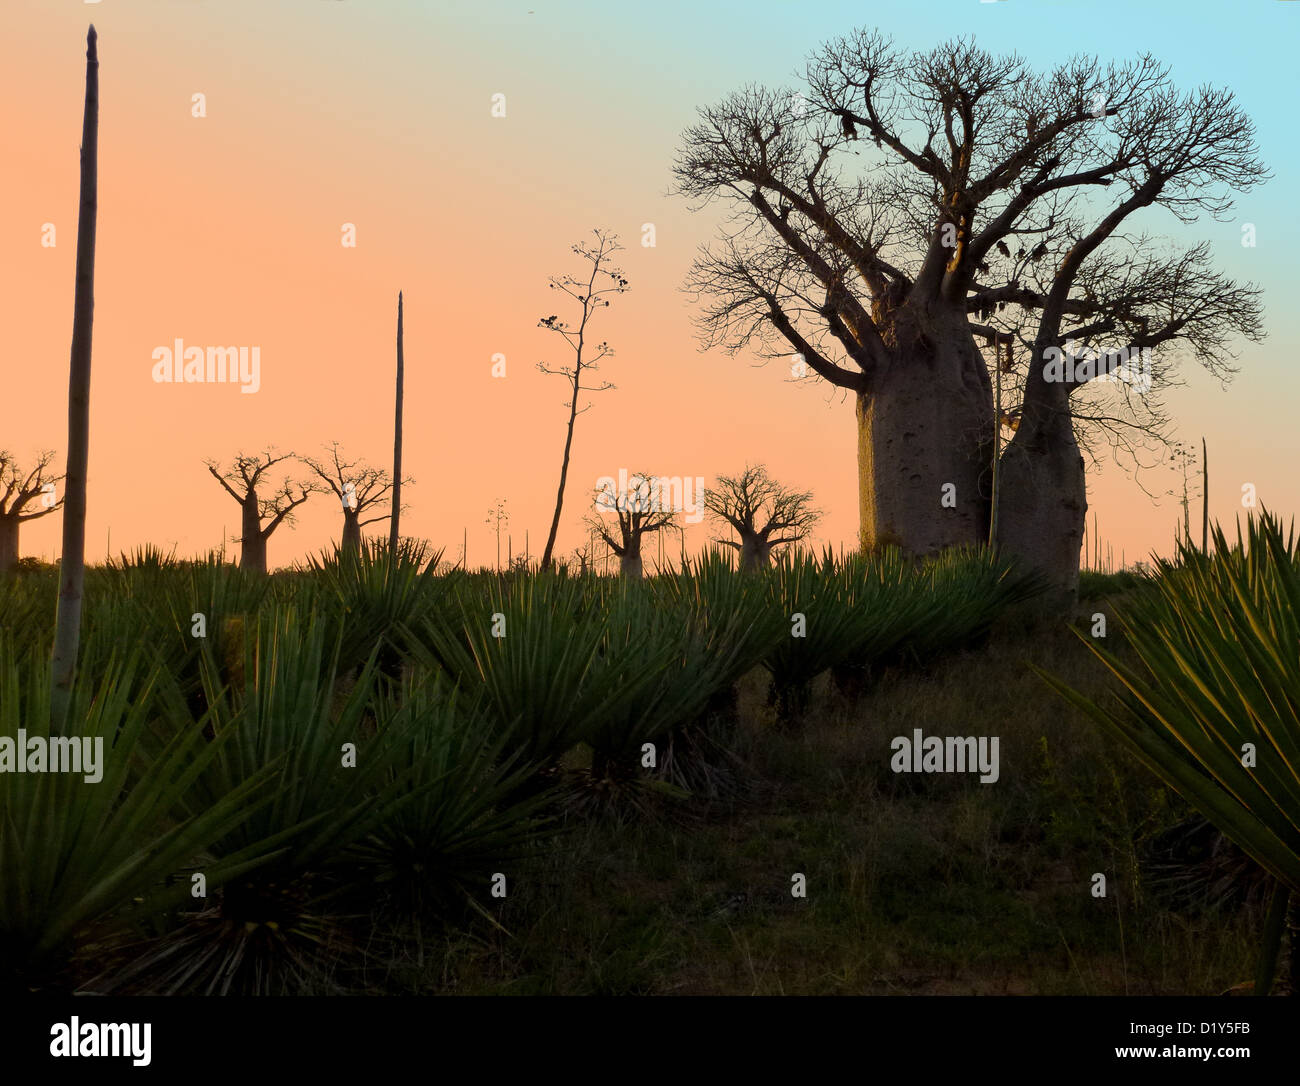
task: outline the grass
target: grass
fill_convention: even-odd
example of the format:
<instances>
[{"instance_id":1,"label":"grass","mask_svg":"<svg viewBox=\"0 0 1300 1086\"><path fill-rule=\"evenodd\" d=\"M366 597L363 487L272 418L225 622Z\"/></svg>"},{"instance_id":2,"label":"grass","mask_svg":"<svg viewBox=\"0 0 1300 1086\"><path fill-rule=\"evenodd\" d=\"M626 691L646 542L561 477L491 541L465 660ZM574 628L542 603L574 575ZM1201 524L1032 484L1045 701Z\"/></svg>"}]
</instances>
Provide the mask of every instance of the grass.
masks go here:
<instances>
[{"instance_id":1,"label":"grass","mask_svg":"<svg viewBox=\"0 0 1300 1086\"><path fill-rule=\"evenodd\" d=\"M771 727L760 674L749 675L741 695L743 754L768 786L737 809L706 812L692 824L582 825L559 847L513 869L509 897L493 906L508 936L491 928L446 936L424 965L404 975L411 991L504 994L1216 994L1251 976L1261 916L1257 907L1176 907L1146 878L1147 852L1162 831L1187 819L1190 810L1029 672L1027 661L1051 667L1084 689L1099 689L1104 675L1063 629L1051 637L1033 629L938 664L927 673L891 673L865 697L850 704L822 683L800 731ZM889 738L915 727L937 734L999 734L1003 776L994 787L948 776L897 776L889 770ZM791 897L790 876L807 875L808 898ZM1107 874L1107 898L1092 897L1090 876Z\"/></svg>"}]
</instances>

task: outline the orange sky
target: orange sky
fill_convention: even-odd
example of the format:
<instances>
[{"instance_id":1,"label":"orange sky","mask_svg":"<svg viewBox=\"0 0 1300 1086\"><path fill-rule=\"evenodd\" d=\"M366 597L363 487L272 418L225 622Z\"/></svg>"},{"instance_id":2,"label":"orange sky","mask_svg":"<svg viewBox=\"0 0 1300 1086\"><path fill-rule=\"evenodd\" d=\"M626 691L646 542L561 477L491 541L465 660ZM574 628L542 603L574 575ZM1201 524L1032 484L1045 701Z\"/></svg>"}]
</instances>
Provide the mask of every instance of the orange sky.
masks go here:
<instances>
[{"instance_id":1,"label":"orange sky","mask_svg":"<svg viewBox=\"0 0 1300 1086\"><path fill-rule=\"evenodd\" d=\"M545 542L564 432L564 385L534 368L569 361L536 320L559 309L547 276L578 268L568 248L597 224L620 233L631 291L604 313L596 331L618 349L601 372L618 386L580 417L560 550L580 541L581 503L599 477L625 469L710 479L761 459L779 479L812 491L827 514L818 541L853 544L857 528L852 401L825 385L792 386L780 368L698 351L681 283L697 246L711 236L714 222L668 194L672 153L695 108L750 80L783 83L810 48L861 19L837 4L794 33L762 4L729 43L725 63L707 26L673 37L670 25L690 8L612 12L609 5L494 4L492 15L433 4L114 2L82 5L6 0L0 15L5 168L0 176L0 307L8 357L0 411L0 445L25 458L44 446L64 452L85 25L95 19L101 55L100 195L87 540L89 560L149 542L193 555L238 533L238 510L201 463L270 444L310 455L337 438L350 455L390 464L396 291L406 294L406 467L415 478L402 528L456 553L467 527L471 565L494 561L495 541L483 518L498 497L507 499L515 551ZM1245 352L1229 394L1197 373L1169 398L1188 441L1210 438L1212 516L1233 517L1243 481L1281 513L1297 509L1297 325L1287 298L1297 227L1281 193L1296 191L1297 156L1281 146L1289 121L1260 125L1264 157L1279 177L1241 208L1260 222L1260 250L1241 250L1238 224L1205 224L1188 235L1213 237L1226 269L1265 284L1270 340ZM1123 472L1091 481L1103 536L1131 560L1169 542L1177 512L1171 499L1155 507ZM152 351L179 338L189 345L258 346L261 388L250 396L229 385L155 384ZM322 496L270 541L271 565L285 565L336 540L341 517ZM57 553L60 518L48 517L23 530L24 554ZM1016 48L1014 25L976 27L991 48ZM1257 60L1223 62L1215 82L1246 81ZM490 116L492 94L507 94L507 117ZM342 224L356 224L357 248L340 245ZM507 378L490 377L495 353L507 356ZM1145 477L1157 492L1175 484L1169 473ZM207 117L192 117L192 94L205 94ZM55 224L57 246L41 246L43 223ZM937 32L898 28L929 47ZM656 246L639 244L644 223L655 224ZM692 548L709 536L705 524L687 532Z\"/></svg>"}]
</instances>

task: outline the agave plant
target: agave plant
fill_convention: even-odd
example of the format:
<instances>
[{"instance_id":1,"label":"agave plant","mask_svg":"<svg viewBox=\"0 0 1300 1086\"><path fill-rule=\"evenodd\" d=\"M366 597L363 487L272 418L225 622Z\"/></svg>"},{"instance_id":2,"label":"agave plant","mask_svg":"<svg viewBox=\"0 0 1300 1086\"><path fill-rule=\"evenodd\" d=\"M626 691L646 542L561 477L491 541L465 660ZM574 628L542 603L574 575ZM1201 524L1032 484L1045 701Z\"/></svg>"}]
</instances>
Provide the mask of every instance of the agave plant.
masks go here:
<instances>
[{"instance_id":1,"label":"agave plant","mask_svg":"<svg viewBox=\"0 0 1300 1086\"><path fill-rule=\"evenodd\" d=\"M403 662L397 636L398 628L416 623L440 598L445 584L436 574L443 551L430 551L422 541L405 539L394 552L386 541L365 540L358 553L329 551L309 561L310 576L295 582L294 602L302 608L318 602L322 610L333 617L342 631L341 661L344 671L360 666L378 644L380 648L380 669L384 674L397 679Z\"/></svg>"},{"instance_id":2,"label":"agave plant","mask_svg":"<svg viewBox=\"0 0 1300 1086\"><path fill-rule=\"evenodd\" d=\"M1300 893L1300 554L1293 529L1285 533L1274 516L1249 516L1244 537L1239 523L1234 546L1215 525L1212 558L1182 541L1177 564L1161 561L1155 586L1122 608L1118 624L1141 666L1132 668L1079 632L1080 637L1120 682L1115 702L1101 706L1052 676L1040 673L1054 689L1095 719L1277 880L1266 924L1255 992L1265 994L1273 981L1287 896ZM1300 959L1300 933L1292 930L1292 959Z\"/></svg>"},{"instance_id":3,"label":"agave plant","mask_svg":"<svg viewBox=\"0 0 1300 1086\"><path fill-rule=\"evenodd\" d=\"M182 801L188 810L201 811L274 765L270 801L210 845L214 854L227 859L274 852L270 860L250 874L228 882L215 902L139 952L117 978L119 984L166 992L292 992L328 985L331 958L349 947L347 921L329 906L331 895L346 887L348 875L336 873L347 847L412 797L402 773L392 773L402 737L393 727L377 733L370 710L375 678L374 655L346 690L339 676L340 635L330 637L326 618L286 608L262 613L244 645L243 689L226 690L209 662L204 658L205 697L211 709L195 722L177 687L167 690L166 707L174 733L207 733L219 740L232 733L192 779Z\"/></svg>"},{"instance_id":4,"label":"agave plant","mask_svg":"<svg viewBox=\"0 0 1300 1086\"><path fill-rule=\"evenodd\" d=\"M765 659L789 633L788 620L781 610L771 606L763 581L737 570L731 556L715 550L692 562L688 560L677 573L662 575L649 583L658 596L658 606L682 631L689 631L691 647L683 649L706 662L693 679L678 675L682 683L702 683L709 696L701 704L698 700L669 731L660 753L660 777L688 792L714 799L744 790L746 773L732 746L737 718L736 683Z\"/></svg>"},{"instance_id":5,"label":"agave plant","mask_svg":"<svg viewBox=\"0 0 1300 1086\"><path fill-rule=\"evenodd\" d=\"M389 910L418 922L425 917L441 918L465 905L483 911L478 901L495 871L527 854L536 843L557 829L541 812L554 798L546 791L520 799L521 787L538 769L525 760L509 728L496 734L476 712L465 709L441 679L423 673L408 675L399 688L385 695L376 705L379 732L398 736L386 775L389 783L412 792L411 801L391 808L350 849L347 862L358 866L357 884L369 895L382 894Z\"/></svg>"},{"instance_id":6,"label":"agave plant","mask_svg":"<svg viewBox=\"0 0 1300 1086\"><path fill-rule=\"evenodd\" d=\"M948 549L925 563L922 580L928 603L924 619L916 623L906 642L906 649L913 659L922 660L932 655L965 647L986 635L994 622L1008 607L1031 597L1041 590L1041 580L1028 570L984 547L960 547Z\"/></svg>"},{"instance_id":7,"label":"agave plant","mask_svg":"<svg viewBox=\"0 0 1300 1086\"><path fill-rule=\"evenodd\" d=\"M807 555L786 558L774 567L770 583L773 605L786 615L790 628L764 662L772 678L772 691L782 720L798 715L807 705L812 680L823 671L843 665L863 667L873 658L890 652L931 615L914 567L897 548L891 548L875 556L856 556L838 564L828 552L820 562Z\"/></svg>"},{"instance_id":8,"label":"agave plant","mask_svg":"<svg viewBox=\"0 0 1300 1086\"><path fill-rule=\"evenodd\" d=\"M442 668L470 700L482 697L484 709L498 731L515 727L525 761L541 764L552 762L580 742L588 739L600 722L639 694L654 677L645 672L626 675L623 683L613 682L601 663L609 647L609 626L602 608L583 597L589 588L582 581L541 574L508 582L493 577L482 594L476 590L483 582L467 580L458 592L449 615L427 616L417 629L405 631L407 648L425 664ZM628 657L650 642L648 631L628 631L629 641L619 649Z\"/></svg>"},{"instance_id":9,"label":"agave plant","mask_svg":"<svg viewBox=\"0 0 1300 1086\"><path fill-rule=\"evenodd\" d=\"M114 661L94 684L83 669L74 686L69 719L76 727L65 738L102 747L101 779L88 781L84 772L0 773L0 985L11 990L74 988L78 954L87 948L103 950L124 939L127 920L164 909L189 892L189 880L168 890L165 883L188 866L199 866L213 887L266 859L266 850L255 849L218 861L209 854L214 843L235 832L270 798L266 791L273 769L252 773L202 808L178 818L185 796L220 753L228 737L208 743L196 731L182 732L144 757L154 693L161 676L156 670L135 683L138 658L120 664ZM44 743L60 734L50 730L49 659L34 660L21 670L6 643L0 649L0 736Z\"/></svg>"}]
</instances>

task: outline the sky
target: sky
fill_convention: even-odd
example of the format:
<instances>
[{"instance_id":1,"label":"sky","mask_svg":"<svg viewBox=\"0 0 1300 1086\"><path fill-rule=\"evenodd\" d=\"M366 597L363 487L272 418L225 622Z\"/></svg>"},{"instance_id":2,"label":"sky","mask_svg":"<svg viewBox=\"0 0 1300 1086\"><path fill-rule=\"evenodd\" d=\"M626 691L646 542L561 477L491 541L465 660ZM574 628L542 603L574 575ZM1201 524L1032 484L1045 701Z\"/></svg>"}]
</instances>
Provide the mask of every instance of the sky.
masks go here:
<instances>
[{"instance_id":1,"label":"sky","mask_svg":"<svg viewBox=\"0 0 1300 1086\"><path fill-rule=\"evenodd\" d=\"M852 548L858 528L853 400L823 384L790 382L787 368L699 348L683 283L696 249L713 236L717 220L672 194L671 161L696 110L749 83L789 86L816 47L859 26L877 26L907 48L928 49L957 34L1046 69L1077 51L1119 61L1150 49L1186 91L1204 83L1230 87L1253 120L1272 181L1240 198L1229 218L1182 227L1162 212L1146 222L1183 246L1207 239L1223 272L1263 287L1267 339L1239 345L1238 374L1226 387L1188 363L1168 397L1182 441L1209 443L1211 517L1229 521L1242 512L1242 485L1253 484L1262 503L1289 517L1299 506L1300 317L1293 298L1300 160L1291 90L1300 3L1258 0L1235 4L917 0L911 3L660 2L336 0L6 0L0 6L0 320L7 346L0 402L0 446L26 461L45 447L65 451L86 24L97 25L101 71L100 157L87 552L92 563L148 543L194 556L238 536L240 511L203 465L268 447L316 456L329 441L376 466L391 465L396 294L405 294L406 425L403 533L426 538L455 558L467 538L469 565L494 564L497 537L484 520L501 499L509 513L501 550L540 552L553 508L566 415L564 382L535 368L569 362L559 340L536 325L558 307L548 278L581 268L569 248L599 226L619 234L629 291L600 315L594 332L616 348L599 375L615 384L579 416L558 552L583 542L582 512L598 479L625 471L711 480L760 461L785 484L812 491L825 516L815 542ZM1167 463L1134 475L1111 465L1089 476L1089 511L1117 564L1171 549L1183 478ZM182 344L258 347L260 386L154 382L155 350ZM290 565L338 540L342 518L334 500L316 496L269 541L271 566ZM22 553L50 558L59 552L60 518L52 515L23 528ZM686 529L692 551L714 534L706 522ZM1243 223L1255 225L1255 247L1241 245ZM494 95L505 95L505 116L493 116Z\"/></svg>"}]
</instances>

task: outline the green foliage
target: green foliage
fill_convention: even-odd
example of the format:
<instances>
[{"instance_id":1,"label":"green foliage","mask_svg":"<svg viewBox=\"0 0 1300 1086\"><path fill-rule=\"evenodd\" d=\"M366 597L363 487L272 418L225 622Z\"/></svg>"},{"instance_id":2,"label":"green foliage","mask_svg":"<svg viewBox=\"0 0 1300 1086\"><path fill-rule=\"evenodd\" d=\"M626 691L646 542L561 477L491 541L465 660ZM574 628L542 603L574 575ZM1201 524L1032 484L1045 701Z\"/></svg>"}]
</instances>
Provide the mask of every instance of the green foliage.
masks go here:
<instances>
[{"instance_id":1,"label":"green foliage","mask_svg":"<svg viewBox=\"0 0 1300 1086\"><path fill-rule=\"evenodd\" d=\"M213 846L256 814L264 802L270 770L255 771L202 807L184 812L191 788L223 750L226 739L209 743L195 730L182 731L144 758L151 692L160 679L156 671L137 684L132 680L139 662L111 663L92 688L84 673L73 689L67 736L102 743L101 780L91 783L82 774L57 772L0 773L0 985L7 989L70 988L69 966L85 942L122 928L127 905L138 915L158 911L188 886L166 892L164 882L188 865L210 856ZM12 661L6 641L0 656L10 660L0 667L0 736L51 739L49 663L29 657L22 668ZM213 885L261 858L253 850L231 861L201 864ZM134 688L141 692L133 701L127 694Z\"/></svg>"},{"instance_id":2,"label":"green foliage","mask_svg":"<svg viewBox=\"0 0 1300 1086\"><path fill-rule=\"evenodd\" d=\"M1079 636L1121 683L1116 698L1103 706L1044 672L1050 685L1127 745L1140 760L1293 893L1300 891L1300 554L1293 529L1286 533L1275 518L1266 512L1248 518L1245 536L1239 528L1233 545L1215 525L1212 557L1181 543L1177 563L1161 562L1156 588L1120 608L1119 621L1124 636L1141 664L1132 668L1080 632Z\"/></svg>"}]
</instances>

